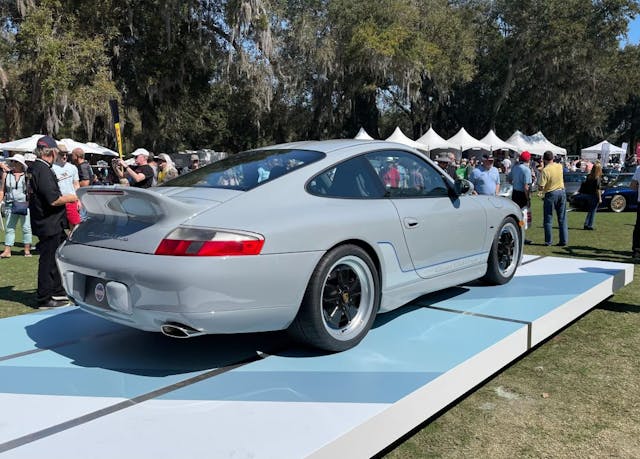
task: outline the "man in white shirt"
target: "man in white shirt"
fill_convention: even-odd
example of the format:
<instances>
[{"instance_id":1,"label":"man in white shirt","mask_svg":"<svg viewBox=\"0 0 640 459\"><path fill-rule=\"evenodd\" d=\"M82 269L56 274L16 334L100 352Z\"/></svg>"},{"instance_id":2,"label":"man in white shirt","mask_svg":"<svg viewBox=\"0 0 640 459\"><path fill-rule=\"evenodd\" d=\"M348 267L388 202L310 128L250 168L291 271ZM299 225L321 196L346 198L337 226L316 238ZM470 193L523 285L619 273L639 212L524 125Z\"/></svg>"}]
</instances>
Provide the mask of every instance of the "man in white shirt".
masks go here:
<instances>
[{"instance_id":1,"label":"man in white shirt","mask_svg":"<svg viewBox=\"0 0 640 459\"><path fill-rule=\"evenodd\" d=\"M64 144L59 143L59 153L56 161L52 164L52 169L57 178L60 191L62 195L71 194L75 195L76 191L79 187L79 176L77 167L68 161L68 150ZM79 202L75 202L65 204L66 210L66 214L70 230L73 230L74 227L81 222L81 217L79 211Z\"/></svg>"}]
</instances>

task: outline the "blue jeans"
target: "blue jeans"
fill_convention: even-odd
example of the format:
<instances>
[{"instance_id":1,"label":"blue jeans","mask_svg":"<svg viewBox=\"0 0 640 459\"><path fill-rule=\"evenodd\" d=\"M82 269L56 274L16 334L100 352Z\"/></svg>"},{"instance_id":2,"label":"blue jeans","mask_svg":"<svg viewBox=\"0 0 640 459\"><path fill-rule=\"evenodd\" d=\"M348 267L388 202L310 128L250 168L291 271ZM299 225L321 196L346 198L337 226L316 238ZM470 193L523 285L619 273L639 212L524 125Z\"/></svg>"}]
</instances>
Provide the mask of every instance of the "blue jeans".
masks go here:
<instances>
[{"instance_id":1,"label":"blue jeans","mask_svg":"<svg viewBox=\"0 0 640 459\"><path fill-rule=\"evenodd\" d=\"M543 220L545 239L545 245L551 245L553 241L552 234L552 228L553 210L555 209L557 216L559 231L559 243L564 245L568 244L568 229L566 217L566 195L564 190L557 190L545 193L543 205Z\"/></svg>"},{"instance_id":2,"label":"blue jeans","mask_svg":"<svg viewBox=\"0 0 640 459\"><path fill-rule=\"evenodd\" d=\"M5 246L14 246L15 242L16 228L20 221L22 225L23 237L23 244L32 244L32 233L30 221L30 211L28 211L27 215L22 215L10 213L7 218L5 232Z\"/></svg>"},{"instance_id":3,"label":"blue jeans","mask_svg":"<svg viewBox=\"0 0 640 459\"><path fill-rule=\"evenodd\" d=\"M588 210L583 227L593 229L595 221L595 217L599 204L599 200L597 195L589 195L588 208Z\"/></svg>"}]
</instances>

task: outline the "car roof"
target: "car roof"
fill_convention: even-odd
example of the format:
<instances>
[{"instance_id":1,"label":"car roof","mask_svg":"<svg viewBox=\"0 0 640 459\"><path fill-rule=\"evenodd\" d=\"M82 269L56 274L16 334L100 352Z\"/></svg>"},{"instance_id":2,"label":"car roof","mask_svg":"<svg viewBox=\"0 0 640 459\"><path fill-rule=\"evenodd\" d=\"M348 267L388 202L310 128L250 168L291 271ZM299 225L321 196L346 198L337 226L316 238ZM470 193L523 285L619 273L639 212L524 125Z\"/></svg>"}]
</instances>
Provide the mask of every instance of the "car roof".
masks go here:
<instances>
[{"instance_id":1,"label":"car roof","mask_svg":"<svg viewBox=\"0 0 640 459\"><path fill-rule=\"evenodd\" d=\"M332 140L325 140L303 141L293 142L274 145L258 148L254 150L289 149L297 149L310 150L328 153L358 146L367 146L373 149L378 148L396 148L405 149L412 148L403 144L381 140L368 140L346 139L334 139Z\"/></svg>"}]
</instances>

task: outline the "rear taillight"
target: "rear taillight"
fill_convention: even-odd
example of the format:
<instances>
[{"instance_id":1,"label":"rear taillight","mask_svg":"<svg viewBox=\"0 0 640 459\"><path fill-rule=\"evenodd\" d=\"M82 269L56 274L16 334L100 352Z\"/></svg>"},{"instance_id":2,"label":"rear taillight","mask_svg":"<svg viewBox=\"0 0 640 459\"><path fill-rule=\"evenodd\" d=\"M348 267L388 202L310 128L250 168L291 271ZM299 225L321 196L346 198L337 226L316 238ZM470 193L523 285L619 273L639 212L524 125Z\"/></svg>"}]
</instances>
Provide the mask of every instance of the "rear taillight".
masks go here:
<instances>
[{"instance_id":1,"label":"rear taillight","mask_svg":"<svg viewBox=\"0 0 640 459\"><path fill-rule=\"evenodd\" d=\"M258 234L236 233L226 231L181 227L173 231L163 239L155 252L156 255L187 256L227 256L258 255L264 244L264 238Z\"/></svg>"}]
</instances>

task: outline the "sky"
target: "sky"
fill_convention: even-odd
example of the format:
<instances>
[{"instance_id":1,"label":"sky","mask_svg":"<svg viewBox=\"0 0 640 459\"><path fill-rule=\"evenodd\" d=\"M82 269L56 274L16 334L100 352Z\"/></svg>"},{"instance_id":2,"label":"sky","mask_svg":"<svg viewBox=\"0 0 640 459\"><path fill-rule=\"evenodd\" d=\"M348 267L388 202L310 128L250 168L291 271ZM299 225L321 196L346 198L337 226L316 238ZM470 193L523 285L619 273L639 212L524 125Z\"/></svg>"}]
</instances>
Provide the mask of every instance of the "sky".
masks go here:
<instances>
[{"instance_id":1,"label":"sky","mask_svg":"<svg viewBox=\"0 0 640 459\"><path fill-rule=\"evenodd\" d=\"M628 43L633 44L640 44L640 16L633 21L629 23Z\"/></svg>"}]
</instances>

